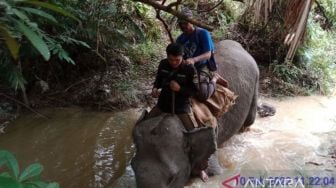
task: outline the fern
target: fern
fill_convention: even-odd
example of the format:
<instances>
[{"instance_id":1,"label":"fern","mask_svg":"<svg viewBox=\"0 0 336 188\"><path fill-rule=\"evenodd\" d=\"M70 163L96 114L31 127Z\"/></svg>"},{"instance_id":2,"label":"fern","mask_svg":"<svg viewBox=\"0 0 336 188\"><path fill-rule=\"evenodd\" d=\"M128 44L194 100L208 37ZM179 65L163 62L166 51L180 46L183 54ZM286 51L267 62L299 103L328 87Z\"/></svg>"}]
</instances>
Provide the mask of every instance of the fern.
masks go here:
<instances>
[{"instance_id":1,"label":"fern","mask_svg":"<svg viewBox=\"0 0 336 188\"><path fill-rule=\"evenodd\" d=\"M16 90L18 89L22 89L26 83L26 81L23 76L20 70L12 63L10 59L8 59L9 55L4 52L1 52L0 50L0 57L1 55L0 62L0 79L5 81L8 85Z\"/></svg>"}]
</instances>

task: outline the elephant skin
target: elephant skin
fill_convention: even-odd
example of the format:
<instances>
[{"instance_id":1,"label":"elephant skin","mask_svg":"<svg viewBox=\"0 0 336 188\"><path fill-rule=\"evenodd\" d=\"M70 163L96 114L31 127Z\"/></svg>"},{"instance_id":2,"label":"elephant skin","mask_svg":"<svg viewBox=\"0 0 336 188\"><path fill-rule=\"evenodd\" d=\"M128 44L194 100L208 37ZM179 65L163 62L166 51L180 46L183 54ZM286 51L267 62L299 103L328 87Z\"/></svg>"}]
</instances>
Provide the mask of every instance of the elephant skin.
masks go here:
<instances>
[{"instance_id":1,"label":"elephant skin","mask_svg":"<svg viewBox=\"0 0 336 188\"><path fill-rule=\"evenodd\" d=\"M195 166L201 162L208 159L212 153L216 150L217 144L222 144L239 131L253 125L256 116L258 91L259 70L255 61L252 57L239 43L229 40L225 40L216 44L216 51L215 56L218 66L218 73L229 82L229 88L237 95L236 104L232 106L230 110L218 119L218 130L217 143L214 141L215 135L213 128L208 127L195 129L189 132L185 131L181 121L175 115L165 114L147 119L145 113L136 124L133 130L133 137L136 148L136 153L131 163L133 169L136 177L136 183L138 188L182 188L188 180Z\"/></svg>"}]
</instances>

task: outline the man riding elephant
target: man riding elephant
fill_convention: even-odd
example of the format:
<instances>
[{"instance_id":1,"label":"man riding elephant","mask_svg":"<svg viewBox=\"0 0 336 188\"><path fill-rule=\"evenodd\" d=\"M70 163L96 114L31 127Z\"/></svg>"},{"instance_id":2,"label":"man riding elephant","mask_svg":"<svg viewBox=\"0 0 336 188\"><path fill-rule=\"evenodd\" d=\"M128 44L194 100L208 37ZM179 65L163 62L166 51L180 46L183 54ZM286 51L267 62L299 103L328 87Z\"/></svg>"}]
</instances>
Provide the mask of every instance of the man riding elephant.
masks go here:
<instances>
[{"instance_id":1,"label":"man riding elephant","mask_svg":"<svg viewBox=\"0 0 336 188\"><path fill-rule=\"evenodd\" d=\"M213 138L217 139L217 144L221 145L235 134L244 129L252 125L255 119L256 115L258 91L259 70L255 61L251 55L238 43L234 41L226 40L216 44L216 59L218 64L218 68L217 72L230 83L228 88L235 93L238 97L235 104L222 116L218 118L218 136L216 137L212 127L199 128L186 132L182 123L176 115L168 114L163 114L149 118L145 115L139 120L133 130L133 137L136 149L135 155L131 164L135 173L137 186L139 188L181 188L185 185L194 169L211 155L216 149L216 143Z\"/></svg>"},{"instance_id":2,"label":"man riding elephant","mask_svg":"<svg viewBox=\"0 0 336 188\"><path fill-rule=\"evenodd\" d=\"M184 57L186 63L195 66L199 77L199 90L196 96L198 100L203 101L207 100L214 92L216 88L216 83L219 78L219 76L213 72L217 70L217 66L213 56L214 50L214 45L210 33L205 29L196 27L189 22L183 19L179 19L178 24L182 32L176 40L176 42L183 45L185 50ZM190 9L183 7L182 14L187 17L192 18L192 13Z\"/></svg>"},{"instance_id":3,"label":"man riding elephant","mask_svg":"<svg viewBox=\"0 0 336 188\"><path fill-rule=\"evenodd\" d=\"M166 47L167 58L160 62L156 77L152 91L152 96L159 98L156 106L149 112L148 118L157 116L163 113L169 113L176 114L183 124L186 130L190 131L196 127L198 127L196 120L193 113L191 109L190 97L198 93L199 88L197 72L193 65L183 63L184 47L177 43L171 43ZM204 170L207 166L207 159L204 162L198 163L193 172L194 175L198 175L203 181L208 181L208 176ZM159 91L161 88L161 92Z\"/></svg>"},{"instance_id":4,"label":"man riding elephant","mask_svg":"<svg viewBox=\"0 0 336 188\"><path fill-rule=\"evenodd\" d=\"M162 60L159 65L153 88L151 93L153 97L158 98L158 102L156 106L149 112L149 117L153 117L158 115L162 113L172 113L177 115L184 125L187 130L191 130L195 127L197 127L197 123L195 119L191 110L190 102L189 98L195 93L196 93L198 88L196 86L193 82L194 78L197 74L195 68L191 65L183 64L183 58L184 50L182 45L175 43L171 43L166 47L167 58Z\"/></svg>"}]
</instances>

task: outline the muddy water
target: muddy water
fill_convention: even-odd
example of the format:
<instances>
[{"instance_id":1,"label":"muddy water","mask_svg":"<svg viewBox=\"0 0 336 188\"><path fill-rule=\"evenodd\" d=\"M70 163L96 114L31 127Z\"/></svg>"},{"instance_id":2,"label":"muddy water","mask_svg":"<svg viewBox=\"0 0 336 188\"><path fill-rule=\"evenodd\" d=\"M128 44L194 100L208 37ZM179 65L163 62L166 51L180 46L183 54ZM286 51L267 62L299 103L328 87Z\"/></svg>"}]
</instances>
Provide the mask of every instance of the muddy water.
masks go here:
<instances>
[{"instance_id":1,"label":"muddy water","mask_svg":"<svg viewBox=\"0 0 336 188\"><path fill-rule=\"evenodd\" d=\"M196 179L193 184L187 187L228 187L223 184L230 185L235 185L239 182L240 187L263 187L269 183L269 187L274 187L274 184L270 184L272 178L287 178L288 182L292 181L292 187L302 187L301 185L308 187L336 187L336 181L334 182L332 178L336 179L336 161L335 157L336 143L336 98L332 98L312 96L313 97L300 97L277 100L261 99L275 106L277 110L276 116L264 118L258 118L250 131L235 136L227 142L223 148L219 150L219 155L220 163L225 167L225 171L223 175L211 178L209 182L203 183ZM263 181L246 181L249 177L253 180L259 179L264 176ZM299 182L298 177L307 177ZM285 185L278 181L278 187ZM230 177L234 180L229 181Z\"/></svg>"},{"instance_id":2,"label":"muddy water","mask_svg":"<svg viewBox=\"0 0 336 188\"><path fill-rule=\"evenodd\" d=\"M10 151L17 157L21 169L34 162L40 162L44 167L43 178L47 180L59 182L62 187L78 188L93 187L109 187L113 181L124 173L125 169L133 154L134 150L132 146L131 130L139 114L138 110L133 110L117 113L99 113L76 108L68 108L64 109L43 110L42 113L50 117L50 119L42 118L34 114L25 114L5 129L5 134L0 134L0 149L4 149Z\"/></svg>"},{"instance_id":3,"label":"muddy water","mask_svg":"<svg viewBox=\"0 0 336 188\"><path fill-rule=\"evenodd\" d=\"M67 108L42 111L52 119L45 119L32 114L24 115L5 130L6 134L0 134L0 149L7 149L16 155L22 168L33 162L37 161L43 164L45 168L42 176L46 179L59 182L64 187L134 187L134 179L131 169L128 165L134 151L131 141L131 129L139 114L136 109L118 113L100 113L87 111L80 109ZM295 176L298 172L302 174L319 175L331 185L329 177L335 176L335 185L330 187L336 187L336 160L331 157L335 155L336 145L336 98L329 98L317 96L291 98L282 100L266 99L261 100L273 105L277 108L276 116L265 118L258 118L250 131L235 136L227 142L223 148L219 150L220 163L225 167L225 172L222 176L211 177L209 182L204 183L195 178L192 184L186 187L223 187L223 183L226 179L240 175L240 182L244 176L255 176L259 174L277 176ZM317 180L313 183L318 184ZM235 184L232 180L231 185Z\"/></svg>"}]
</instances>

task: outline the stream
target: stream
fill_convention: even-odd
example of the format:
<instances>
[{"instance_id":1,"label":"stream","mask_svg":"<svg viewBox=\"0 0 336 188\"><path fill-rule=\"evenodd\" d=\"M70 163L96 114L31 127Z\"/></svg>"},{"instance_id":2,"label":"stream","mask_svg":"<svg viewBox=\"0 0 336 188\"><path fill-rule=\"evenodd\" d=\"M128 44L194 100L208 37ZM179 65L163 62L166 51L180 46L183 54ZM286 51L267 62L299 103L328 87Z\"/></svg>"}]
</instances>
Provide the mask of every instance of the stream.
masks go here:
<instances>
[{"instance_id":1,"label":"stream","mask_svg":"<svg viewBox=\"0 0 336 188\"><path fill-rule=\"evenodd\" d=\"M134 153L135 149L132 143L131 130L141 111L137 108L121 112L96 112L74 107L75 108L64 108L46 109L39 111L51 118L47 119L31 113L22 114L19 118L10 124L0 136L0 148L12 152L16 157L22 170L33 162L39 162L45 167L41 178L48 181L57 181L61 187L69 188L102 187L135 187L134 177L129 162ZM274 117L258 118L249 131L234 136L218 151L220 164L225 168L223 175L210 177L210 181L203 183L197 178L192 179L192 183L185 187L191 188L236 186L238 181L242 187L254 187L255 181L247 181L248 178L273 177L286 177L295 178L298 174L315 179L304 181L305 185L315 186L336 187L336 97L331 98L320 96L311 96L280 99L272 99L266 98L260 100L276 107L277 111ZM335 183L331 185L331 178L335 179ZM264 187L260 183L258 187ZM232 181L228 181L231 177Z\"/></svg>"}]
</instances>

